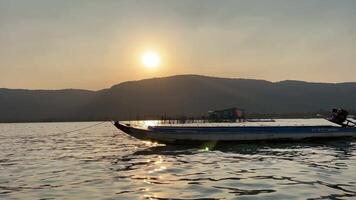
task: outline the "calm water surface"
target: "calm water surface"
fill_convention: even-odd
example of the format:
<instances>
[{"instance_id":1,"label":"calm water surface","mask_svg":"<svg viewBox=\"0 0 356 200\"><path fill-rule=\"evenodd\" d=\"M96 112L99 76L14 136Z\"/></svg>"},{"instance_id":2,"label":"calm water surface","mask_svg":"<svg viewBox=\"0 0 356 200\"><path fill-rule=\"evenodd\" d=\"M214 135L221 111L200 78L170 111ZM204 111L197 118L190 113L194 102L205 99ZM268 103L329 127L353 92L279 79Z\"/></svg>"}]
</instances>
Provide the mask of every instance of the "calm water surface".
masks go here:
<instances>
[{"instance_id":1,"label":"calm water surface","mask_svg":"<svg viewBox=\"0 0 356 200\"><path fill-rule=\"evenodd\" d=\"M0 199L356 199L356 140L338 140L313 142L276 143L222 144L216 145L211 143L198 146L168 146L146 143L133 139L116 129L108 122L89 129L71 133L61 133L63 132L95 124L95 123L39 123L17 124L0 124Z\"/></svg>"}]
</instances>

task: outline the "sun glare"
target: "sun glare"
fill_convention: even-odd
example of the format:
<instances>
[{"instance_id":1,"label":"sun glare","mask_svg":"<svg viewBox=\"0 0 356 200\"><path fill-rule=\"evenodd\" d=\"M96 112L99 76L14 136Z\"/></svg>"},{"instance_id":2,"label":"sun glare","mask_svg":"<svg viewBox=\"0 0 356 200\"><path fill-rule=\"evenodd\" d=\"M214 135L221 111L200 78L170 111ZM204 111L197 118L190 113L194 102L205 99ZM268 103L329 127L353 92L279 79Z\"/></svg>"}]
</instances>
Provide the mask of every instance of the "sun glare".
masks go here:
<instances>
[{"instance_id":1,"label":"sun glare","mask_svg":"<svg viewBox=\"0 0 356 200\"><path fill-rule=\"evenodd\" d=\"M158 53L154 51L148 51L144 53L141 58L141 61L144 66L148 68L155 68L159 66L160 62L160 57Z\"/></svg>"}]
</instances>

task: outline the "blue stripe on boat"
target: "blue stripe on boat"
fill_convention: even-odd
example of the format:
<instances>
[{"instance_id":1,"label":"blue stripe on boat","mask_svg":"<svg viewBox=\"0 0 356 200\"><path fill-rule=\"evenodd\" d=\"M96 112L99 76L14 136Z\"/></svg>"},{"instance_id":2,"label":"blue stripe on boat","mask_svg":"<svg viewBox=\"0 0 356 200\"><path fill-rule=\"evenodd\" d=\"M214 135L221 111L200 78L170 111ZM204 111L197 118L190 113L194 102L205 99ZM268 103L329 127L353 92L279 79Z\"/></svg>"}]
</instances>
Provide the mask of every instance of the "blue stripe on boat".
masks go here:
<instances>
[{"instance_id":1,"label":"blue stripe on boat","mask_svg":"<svg viewBox=\"0 0 356 200\"><path fill-rule=\"evenodd\" d=\"M149 129L153 131L157 131L166 133L171 132L196 132L196 131L208 133L217 132L222 132L227 133L231 132L236 133L278 133L282 134L289 133L305 133L307 132L312 133L327 132L331 133L344 132L355 132L356 128L347 128L331 126L302 126L298 127L294 126L293 127L289 126L285 126L257 127L253 126L253 127L200 127L164 127L150 127Z\"/></svg>"}]
</instances>

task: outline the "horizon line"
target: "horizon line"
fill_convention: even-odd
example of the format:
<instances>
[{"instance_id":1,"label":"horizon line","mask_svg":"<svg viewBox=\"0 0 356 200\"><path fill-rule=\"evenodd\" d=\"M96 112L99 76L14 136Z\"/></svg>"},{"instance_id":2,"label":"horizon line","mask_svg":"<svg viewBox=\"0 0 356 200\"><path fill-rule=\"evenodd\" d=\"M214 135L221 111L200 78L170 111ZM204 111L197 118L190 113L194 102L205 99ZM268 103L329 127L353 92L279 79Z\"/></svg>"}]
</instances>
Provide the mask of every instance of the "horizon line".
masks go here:
<instances>
[{"instance_id":1,"label":"horizon line","mask_svg":"<svg viewBox=\"0 0 356 200\"><path fill-rule=\"evenodd\" d=\"M300 82L314 84L351 84L355 83L356 85L356 81L334 82L316 82L303 80L291 79L285 79L277 81L273 81L262 79L249 78L233 77L221 77L212 75L192 74L189 73L185 74L178 74L166 76L162 76L146 78L131 80L124 81L114 84L109 87L104 88L95 90L95 89L73 88L57 88L59 89L52 88L54 89L46 88L39 89L33 88L16 88L4 87L0 87L0 90L19 90L40 91L51 91L72 90L79 90L91 92L95 92L112 88L113 87L122 84L132 82L136 82L148 80L159 79L170 78L182 76L193 76L211 78L225 79L240 80L247 80L264 81L272 83L279 83L289 81Z\"/></svg>"}]
</instances>

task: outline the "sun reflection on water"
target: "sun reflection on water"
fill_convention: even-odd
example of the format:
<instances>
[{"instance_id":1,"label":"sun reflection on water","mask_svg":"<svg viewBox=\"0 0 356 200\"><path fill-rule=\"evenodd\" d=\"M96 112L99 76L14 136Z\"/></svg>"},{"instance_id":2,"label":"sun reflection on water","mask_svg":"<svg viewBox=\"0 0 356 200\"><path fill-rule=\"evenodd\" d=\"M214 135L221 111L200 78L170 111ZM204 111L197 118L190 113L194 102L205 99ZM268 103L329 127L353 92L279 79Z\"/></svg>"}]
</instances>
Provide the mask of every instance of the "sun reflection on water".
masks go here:
<instances>
[{"instance_id":1,"label":"sun reflection on water","mask_svg":"<svg viewBox=\"0 0 356 200\"><path fill-rule=\"evenodd\" d=\"M143 141L144 144L148 147L154 147L161 146L161 144L156 143L158 142L147 141Z\"/></svg>"},{"instance_id":2,"label":"sun reflection on water","mask_svg":"<svg viewBox=\"0 0 356 200\"><path fill-rule=\"evenodd\" d=\"M157 126L159 124L157 120L145 120L147 121L143 121L143 126L146 127L153 126Z\"/></svg>"},{"instance_id":3,"label":"sun reflection on water","mask_svg":"<svg viewBox=\"0 0 356 200\"><path fill-rule=\"evenodd\" d=\"M144 200L145 199L156 199L158 198L157 194L154 193L154 187L151 191L150 187L154 186L157 182L161 183L164 179L166 172L167 168L167 163L165 163L165 160L163 156L160 155L154 158L148 159L147 158L147 163L150 163L151 167L150 166L151 169L147 171L146 172L145 178L143 179L143 183L147 185L143 195Z\"/></svg>"}]
</instances>

